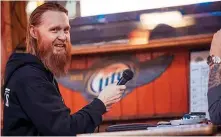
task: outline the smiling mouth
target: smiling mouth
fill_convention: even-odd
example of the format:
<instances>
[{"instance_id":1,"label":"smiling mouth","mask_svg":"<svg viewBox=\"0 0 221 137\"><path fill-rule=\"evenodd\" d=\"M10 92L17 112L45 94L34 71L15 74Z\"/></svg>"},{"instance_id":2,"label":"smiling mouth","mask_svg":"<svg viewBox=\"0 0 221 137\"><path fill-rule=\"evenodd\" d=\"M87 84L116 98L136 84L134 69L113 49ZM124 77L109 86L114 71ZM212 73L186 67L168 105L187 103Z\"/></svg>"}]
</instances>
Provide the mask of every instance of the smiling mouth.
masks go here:
<instances>
[{"instance_id":1,"label":"smiling mouth","mask_svg":"<svg viewBox=\"0 0 221 137\"><path fill-rule=\"evenodd\" d=\"M58 44L54 45L55 47L64 48L65 46L65 44Z\"/></svg>"}]
</instances>

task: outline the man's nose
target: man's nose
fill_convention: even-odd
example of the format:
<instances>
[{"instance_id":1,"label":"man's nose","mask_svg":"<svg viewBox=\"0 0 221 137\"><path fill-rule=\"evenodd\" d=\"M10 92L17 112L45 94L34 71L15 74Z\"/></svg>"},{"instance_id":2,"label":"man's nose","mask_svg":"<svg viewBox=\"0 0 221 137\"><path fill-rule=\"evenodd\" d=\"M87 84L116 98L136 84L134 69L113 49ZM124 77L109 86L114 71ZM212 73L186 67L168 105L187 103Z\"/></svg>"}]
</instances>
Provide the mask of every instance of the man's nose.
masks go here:
<instances>
[{"instance_id":1,"label":"man's nose","mask_svg":"<svg viewBox=\"0 0 221 137\"><path fill-rule=\"evenodd\" d=\"M66 41L67 39L67 37L65 33L64 32L60 32L58 38L59 40Z\"/></svg>"}]
</instances>

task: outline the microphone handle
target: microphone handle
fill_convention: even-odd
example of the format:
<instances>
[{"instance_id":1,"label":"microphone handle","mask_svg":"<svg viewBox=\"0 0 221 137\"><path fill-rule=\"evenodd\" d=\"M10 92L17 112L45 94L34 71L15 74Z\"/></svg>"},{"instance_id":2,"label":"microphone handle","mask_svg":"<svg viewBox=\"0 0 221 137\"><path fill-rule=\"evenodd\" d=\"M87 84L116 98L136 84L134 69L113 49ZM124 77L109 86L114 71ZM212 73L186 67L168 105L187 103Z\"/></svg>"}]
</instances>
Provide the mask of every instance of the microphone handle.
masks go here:
<instances>
[{"instance_id":1,"label":"microphone handle","mask_svg":"<svg viewBox=\"0 0 221 137\"><path fill-rule=\"evenodd\" d=\"M127 82L127 80L122 77L118 82L117 85L125 85Z\"/></svg>"},{"instance_id":2,"label":"microphone handle","mask_svg":"<svg viewBox=\"0 0 221 137\"><path fill-rule=\"evenodd\" d=\"M122 77L118 82L117 85L125 85L128 81ZM124 96L125 96L125 91L127 90L125 90L122 95L121 98Z\"/></svg>"}]
</instances>

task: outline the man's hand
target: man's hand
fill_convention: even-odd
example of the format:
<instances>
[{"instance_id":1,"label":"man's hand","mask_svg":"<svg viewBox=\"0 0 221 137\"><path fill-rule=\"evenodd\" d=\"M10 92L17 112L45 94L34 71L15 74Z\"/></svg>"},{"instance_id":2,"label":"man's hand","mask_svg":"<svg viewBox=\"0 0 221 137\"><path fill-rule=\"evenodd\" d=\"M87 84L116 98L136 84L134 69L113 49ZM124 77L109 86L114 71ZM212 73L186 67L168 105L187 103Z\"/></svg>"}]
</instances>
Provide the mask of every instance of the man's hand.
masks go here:
<instances>
[{"instance_id":1,"label":"man's hand","mask_svg":"<svg viewBox=\"0 0 221 137\"><path fill-rule=\"evenodd\" d=\"M221 58L221 29L215 33L212 40L210 51L210 55L212 55L217 56Z\"/></svg>"},{"instance_id":2,"label":"man's hand","mask_svg":"<svg viewBox=\"0 0 221 137\"><path fill-rule=\"evenodd\" d=\"M121 98L126 88L126 86L124 85L118 85L115 83L110 85L109 85L102 90L98 97L98 99L99 99L105 104L107 112L110 109L113 104L121 100Z\"/></svg>"}]
</instances>

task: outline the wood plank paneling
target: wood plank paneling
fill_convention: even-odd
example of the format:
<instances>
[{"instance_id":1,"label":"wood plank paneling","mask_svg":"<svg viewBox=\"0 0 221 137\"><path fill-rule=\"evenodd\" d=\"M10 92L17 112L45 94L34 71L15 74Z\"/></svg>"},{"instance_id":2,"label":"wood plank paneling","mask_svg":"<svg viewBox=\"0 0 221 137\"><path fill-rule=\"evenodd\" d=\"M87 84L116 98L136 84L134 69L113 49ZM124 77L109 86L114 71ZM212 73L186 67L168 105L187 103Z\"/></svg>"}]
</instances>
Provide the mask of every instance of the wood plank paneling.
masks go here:
<instances>
[{"instance_id":1,"label":"wood plank paneling","mask_svg":"<svg viewBox=\"0 0 221 137\"><path fill-rule=\"evenodd\" d=\"M121 101L113 105L111 109L104 115L105 119L107 117L108 118L109 116L109 119L118 119L122 116L121 109L122 109L121 105Z\"/></svg>"},{"instance_id":2,"label":"wood plank paneling","mask_svg":"<svg viewBox=\"0 0 221 137\"><path fill-rule=\"evenodd\" d=\"M136 88L137 94L137 115L140 116L149 116L154 115L155 111L154 109L154 105L155 103L154 98L153 83L149 83L149 84ZM151 53L141 52L140 52L136 54L136 57L142 62L146 61L151 60Z\"/></svg>"},{"instance_id":3,"label":"wood plank paneling","mask_svg":"<svg viewBox=\"0 0 221 137\"><path fill-rule=\"evenodd\" d=\"M11 1L11 21L13 22L12 27L12 45L14 50L17 47L21 48L22 47L24 48L25 41L27 28L27 15L25 10L26 8L26 1ZM23 44L24 45L19 45L19 44Z\"/></svg>"},{"instance_id":4,"label":"wood plank paneling","mask_svg":"<svg viewBox=\"0 0 221 137\"><path fill-rule=\"evenodd\" d=\"M80 93L78 90L78 92L74 91L71 91L75 93L70 96L72 96L73 108L73 112L75 112L79 110L84 107L84 106L88 104L88 103ZM78 56L80 57L75 57L72 59L71 68L80 69L87 69L88 67L87 68L87 63L86 59L88 59L84 56Z\"/></svg>"},{"instance_id":5,"label":"wood plank paneling","mask_svg":"<svg viewBox=\"0 0 221 137\"><path fill-rule=\"evenodd\" d=\"M69 107L71 109L71 113L75 113L76 112L89 103L84 99L84 97L78 92L80 91L74 91L65 87L61 85L59 85L60 91L63 97L64 101L68 108ZM74 57L76 58L72 58L71 67L71 68L76 69L86 69L87 67L86 61L86 57Z\"/></svg>"},{"instance_id":6,"label":"wood plank paneling","mask_svg":"<svg viewBox=\"0 0 221 137\"><path fill-rule=\"evenodd\" d=\"M188 80L187 80L189 73L188 75L186 69L187 71L188 67L186 62L188 59L188 51L179 51L175 53L175 57L170 69L170 79L168 79L171 86L171 103L172 107L171 109L171 113L187 113L187 106L188 102L187 101L188 97L187 95L188 89L187 84Z\"/></svg>"},{"instance_id":7,"label":"wood plank paneling","mask_svg":"<svg viewBox=\"0 0 221 137\"><path fill-rule=\"evenodd\" d=\"M75 92L76 93L72 94L73 106L73 111L71 112L76 112L83 108L85 106L89 103L79 92ZM75 91L71 91L73 92Z\"/></svg>"},{"instance_id":8,"label":"wood plank paneling","mask_svg":"<svg viewBox=\"0 0 221 137\"><path fill-rule=\"evenodd\" d=\"M74 106L73 101L72 94L76 94L75 93L71 91L72 90L66 88L60 84L59 83L59 88L62 96L65 104L66 104L67 107L71 109L71 113L73 113L74 109L73 110Z\"/></svg>"},{"instance_id":9,"label":"wood plank paneling","mask_svg":"<svg viewBox=\"0 0 221 137\"><path fill-rule=\"evenodd\" d=\"M172 69L169 67L165 72L161 74L161 76L153 81L154 89L154 98L155 102L154 106L155 108L155 114L169 114L171 111L171 95L170 90L171 92L171 87L170 87L168 79L170 79L169 69ZM153 58L155 58L166 53L162 52L156 52L152 54Z\"/></svg>"},{"instance_id":10,"label":"wood plank paneling","mask_svg":"<svg viewBox=\"0 0 221 137\"><path fill-rule=\"evenodd\" d=\"M124 117L131 116L136 116L137 114L137 93L136 89L130 93L125 97L124 97L122 101L121 99L121 115L122 117L126 116Z\"/></svg>"}]
</instances>

